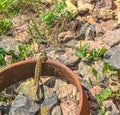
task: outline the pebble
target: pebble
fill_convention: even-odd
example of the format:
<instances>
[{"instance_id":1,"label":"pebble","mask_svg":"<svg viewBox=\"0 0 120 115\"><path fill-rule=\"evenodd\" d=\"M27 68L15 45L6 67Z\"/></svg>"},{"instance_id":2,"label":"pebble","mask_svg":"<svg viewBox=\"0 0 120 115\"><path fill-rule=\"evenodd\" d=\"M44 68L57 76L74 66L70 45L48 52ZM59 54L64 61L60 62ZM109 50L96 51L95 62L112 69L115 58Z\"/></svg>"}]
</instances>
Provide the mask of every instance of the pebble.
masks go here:
<instances>
[{"instance_id":1,"label":"pebble","mask_svg":"<svg viewBox=\"0 0 120 115\"><path fill-rule=\"evenodd\" d=\"M18 45L20 45L20 43L10 37L8 37L4 35L3 35L1 36L0 37L0 47L4 49L5 51L9 52L10 50L14 50L16 54L18 51Z\"/></svg>"},{"instance_id":2,"label":"pebble","mask_svg":"<svg viewBox=\"0 0 120 115\"><path fill-rule=\"evenodd\" d=\"M66 48L64 49L59 49L54 51L50 51L47 55L49 57L53 59L54 60L55 60L59 61L65 65L69 66L72 67L70 66L75 66L75 64L79 61L79 57L75 55L75 50L71 48Z\"/></svg>"},{"instance_id":3,"label":"pebble","mask_svg":"<svg viewBox=\"0 0 120 115\"><path fill-rule=\"evenodd\" d=\"M4 102L0 102L0 111L1 115L4 114L9 114L10 108L11 106L8 104Z\"/></svg>"},{"instance_id":4,"label":"pebble","mask_svg":"<svg viewBox=\"0 0 120 115\"><path fill-rule=\"evenodd\" d=\"M96 26L96 32L97 36L100 36L104 34L108 31L112 31L113 27L114 29L115 23L113 20L108 20L106 21L102 21L101 23L97 23Z\"/></svg>"},{"instance_id":5,"label":"pebble","mask_svg":"<svg viewBox=\"0 0 120 115\"><path fill-rule=\"evenodd\" d=\"M116 106L113 102L112 100L106 100L104 101L103 102L103 107L105 108L106 112L106 114L104 115L119 115L120 113L120 112Z\"/></svg>"},{"instance_id":6,"label":"pebble","mask_svg":"<svg viewBox=\"0 0 120 115\"><path fill-rule=\"evenodd\" d=\"M41 103L40 111L40 115L50 115L51 112L53 107L58 104L58 98L56 93L55 92L51 94L46 98L45 98L42 104Z\"/></svg>"},{"instance_id":7,"label":"pebble","mask_svg":"<svg viewBox=\"0 0 120 115\"><path fill-rule=\"evenodd\" d=\"M59 88L57 92L59 100L60 99L62 99L67 97L72 100L75 100L75 98L77 94L77 89L74 85L70 84L65 85L67 86L63 86Z\"/></svg>"},{"instance_id":8,"label":"pebble","mask_svg":"<svg viewBox=\"0 0 120 115\"><path fill-rule=\"evenodd\" d=\"M56 106L54 107L53 108L51 114L52 115L62 115L61 109L60 106Z\"/></svg>"},{"instance_id":9,"label":"pebble","mask_svg":"<svg viewBox=\"0 0 120 115\"><path fill-rule=\"evenodd\" d=\"M66 100L62 102L61 101L60 105L63 115L76 115L77 113L77 107L76 103L75 103L70 100Z\"/></svg>"},{"instance_id":10,"label":"pebble","mask_svg":"<svg viewBox=\"0 0 120 115\"><path fill-rule=\"evenodd\" d=\"M99 85L98 86L94 86L89 90L90 92L93 96L98 95L101 93L102 89Z\"/></svg>"},{"instance_id":11,"label":"pebble","mask_svg":"<svg viewBox=\"0 0 120 115\"><path fill-rule=\"evenodd\" d=\"M103 61L107 63L111 66L115 68L116 69L120 69L120 46L115 46L111 48L106 52L105 52L104 56L104 60Z\"/></svg>"},{"instance_id":12,"label":"pebble","mask_svg":"<svg viewBox=\"0 0 120 115\"><path fill-rule=\"evenodd\" d=\"M67 82L63 80L59 79L56 79L55 82L55 86L54 87L57 92L59 88L67 85Z\"/></svg>"},{"instance_id":13,"label":"pebble","mask_svg":"<svg viewBox=\"0 0 120 115\"><path fill-rule=\"evenodd\" d=\"M11 106L9 115L35 115L38 111L40 107L40 105L38 104L29 97L24 95L20 95L22 94L18 95L17 95L13 102Z\"/></svg>"},{"instance_id":14,"label":"pebble","mask_svg":"<svg viewBox=\"0 0 120 115\"><path fill-rule=\"evenodd\" d=\"M90 11L93 10L94 6L91 4L83 2L80 0L77 2L78 8L78 10L81 15L85 14L85 13Z\"/></svg>"},{"instance_id":15,"label":"pebble","mask_svg":"<svg viewBox=\"0 0 120 115\"><path fill-rule=\"evenodd\" d=\"M87 28L85 36L85 40L94 40L94 39L96 35L96 26L97 25L93 24L91 25Z\"/></svg>"},{"instance_id":16,"label":"pebble","mask_svg":"<svg viewBox=\"0 0 120 115\"><path fill-rule=\"evenodd\" d=\"M101 8L113 9L113 0L100 0L96 3L96 7Z\"/></svg>"},{"instance_id":17,"label":"pebble","mask_svg":"<svg viewBox=\"0 0 120 115\"><path fill-rule=\"evenodd\" d=\"M118 29L111 31L107 31L103 37L102 35L102 41L104 42L111 47L112 47L120 43L120 29Z\"/></svg>"}]
</instances>

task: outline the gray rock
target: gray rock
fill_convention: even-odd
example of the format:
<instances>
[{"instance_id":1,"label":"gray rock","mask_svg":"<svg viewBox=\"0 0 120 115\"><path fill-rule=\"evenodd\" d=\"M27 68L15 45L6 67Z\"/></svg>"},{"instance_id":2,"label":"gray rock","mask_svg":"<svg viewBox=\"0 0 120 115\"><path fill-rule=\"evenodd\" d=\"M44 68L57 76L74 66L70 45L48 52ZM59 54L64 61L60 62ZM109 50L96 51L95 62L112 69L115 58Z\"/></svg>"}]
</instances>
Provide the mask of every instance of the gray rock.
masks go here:
<instances>
[{"instance_id":1,"label":"gray rock","mask_svg":"<svg viewBox=\"0 0 120 115\"><path fill-rule=\"evenodd\" d=\"M114 18L114 13L111 9L101 8L96 8L92 11L94 15L94 18L97 19L95 20L99 22L101 20L105 20L103 21L109 20Z\"/></svg>"},{"instance_id":2,"label":"gray rock","mask_svg":"<svg viewBox=\"0 0 120 115\"><path fill-rule=\"evenodd\" d=\"M17 95L14 101L13 100L12 106L11 106L9 115L35 115L38 111L40 107L40 105L38 104L29 97L28 97L24 95Z\"/></svg>"},{"instance_id":3,"label":"gray rock","mask_svg":"<svg viewBox=\"0 0 120 115\"><path fill-rule=\"evenodd\" d=\"M120 69L120 46L115 46L111 48L104 54L104 60L103 61L107 63L111 66L115 68L116 69Z\"/></svg>"},{"instance_id":4,"label":"gray rock","mask_svg":"<svg viewBox=\"0 0 120 115\"><path fill-rule=\"evenodd\" d=\"M40 115L50 115L51 111L54 106L58 104L58 98L56 93L55 92L51 94L46 98L45 99L41 105L40 110Z\"/></svg>"},{"instance_id":5,"label":"gray rock","mask_svg":"<svg viewBox=\"0 0 120 115\"><path fill-rule=\"evenodd\" d=\"M50 94L54 92L52 89L52 88L47 87L49 86L43 85L44 92L44 96L46 99L49 95Z\"/></svg>"},{"instance_id":6,"label":"gray rock","mask_svg":"<svg viewBox=\"0 0 120 115\"><path fill-rule=\"evenodd\" d=\"M49 57L55 60L59 61L64 64L68 66L73 66L78 62L79 58L79 57L75 55L75 50L71 48L66 48L64 49L60 49L55 51L51 51L46 55Z\"/></svg>"},{"instance_id":7,"label":"gray rock","mask_svg":"<svg viewBox=\"0 0 120 115\"><path fill-rule=\"evenodd\" d=\"M43 101L44 102L40 105L43 106L49 106L47 107L51 108L57 104L58 102L58 98L56 93L55 92L51 94Z\"/></svg>"},{"instance_id":8,"label":"gray rock","mask_svg":"<svg viewBox=\"0 0 120 115\"><path fill-rule=\"evenodd\" d=\"M110 46L111 46L111 47L120 43L120 29L116 29L118 30L108 31L107 31L105 35L102 37L102 41L106 43Z\"/></svg>"},{"instance_id":9,"label":"gray rock","mask_svg":"<svg viewBox=\"0 0 120 115\"><path fill-rule=\"evenodd\" d=\"M74 48L75 48L75 45L79 42L77 40L73 39L63 44L65 47Z\"/></svg>"},{"instance_id":10,"label":"gray rock","mask_svg":"<svg viewBox=\"0 0 120 115\"><path fill-rule=\"evenodd\" d=\"M96 35L96 26L97 25L93 24L89 26L86 31L85 38L86 36L85 40L94 40L94 39Z\"/></svg>"},{"instance_id":11,"label":"gray rock","mask_svg":"<svg viewBox=\"0 0 120 115\"><path fill-rule=\"evenodd\" d=\"M85 38L86 31L89 26L89 24L87 23L83 25L79 31L76 36L76 39L82 40L86 39Z\"/></svg>"},{"instance_id":12,"label":"gray rock","mask_svg":"<svg viewBox=\"0 0 120 115\"><path fill-rule=\"evenodd\" d=\"M96 3L96 7L100 8L104 8L111 9L113 8L113 0L100 0Z\"/></svg>"},{"instance_id":13,"label":"gray rock","mask_svg":"<svg viewBox=\"0 0 120 115\"><path fill-rule=\"evenodd\" d=\"M55 83L55 87L54 87L56 91L57 92L60 87L65 86L67 85L67 81L62 80L60 79L56 79Z\"/></svg>"},{"instance_id":14,"label":"gray rock","mask_svg":"<svg viewBox=\"0 0 120 115\"><path fill-rule=\"evenodd\" d=\"M3 113L0 115L4 114L8 114L10 110L10 105L4 102L0 102L0 111Z\"/></svg>"},{"instance_id":15,"label":"gray rock","mask_svg":"<svg viewBox=\"0 0 120 115\"><path fill-rule=\"evenodd\" d=\"M99 1L100 0L80 0L87 3L91 3Z\"/></svg>"},{"instance_id":16,"label":"gray rock","mask_svg":"<svg viewBox=\"0 0 120 115\"><path fill-rule=\"evenodd\" d=\"M56 106L54 107L53 108L51 114L52 115L62 115L61 109L60 106Z\"/></svg>"},{"instance_id":17,"label":"gray rock","mask_svg":"<svg viewBox=\"0 0 120 115\"><path fill-rule=\"evenodd\" d=\"M105 108L106 112L106 114L104 115L119 115L120 113L120 112L116 106L113 102L112 100L105 100L107 101L103 101L103 107Z\"/></svg>"},{"instance_id":18,"label":"gray rock","mask_svg":"<svg viewBox=\"0 0 120 115\"><path fill-rule=\"evenodd\" d=\"M48 86L49 88L54 87L56 78L53 76L45 82L44 85Z\"/></svg>"},{"instance_id":19,"label":"gray rock","mask_svg":"<svg viewBox=\"0 0 120 115\"><path fill-rule=\"evenodd\" d=\"M29 78L31 79L28 79L24 82L20 84L20 85L16 90L17 93L20 94L26 94L24 95L28 96L34 100L38 101L39 99L39 101L43 99L43 95L42 86L39 86L39 90L38 97L36 96L36 92L37 88L33 78Z\"/></svg>"},{"instance_id":20,"label":"gray rock","mask_svg":"<svg viewBox=\"0 0 120 115\"><path fill-rule=\"evenodd\" d=\"M100 39L101 37L100 36L102 36L108 31L112 31L114 27L115 23L114 20L108 20L106 21L102 21L101 23L97 23L96 26L96 31L97 37L98 35Z\"/></svg>"},{"instance_id":21,"label":"gray rock","mask_svg":"<svg viewBox=\"0 0 120 115\"><path fill-rule=\"evenodd\" d=\"M18 52L18 45L19 45L21 44L10 37L5 36L1 35L3 36L0 36L0 47L7 51L11 50L15 50L15 52Z\"/></svg>"}]
</instances>

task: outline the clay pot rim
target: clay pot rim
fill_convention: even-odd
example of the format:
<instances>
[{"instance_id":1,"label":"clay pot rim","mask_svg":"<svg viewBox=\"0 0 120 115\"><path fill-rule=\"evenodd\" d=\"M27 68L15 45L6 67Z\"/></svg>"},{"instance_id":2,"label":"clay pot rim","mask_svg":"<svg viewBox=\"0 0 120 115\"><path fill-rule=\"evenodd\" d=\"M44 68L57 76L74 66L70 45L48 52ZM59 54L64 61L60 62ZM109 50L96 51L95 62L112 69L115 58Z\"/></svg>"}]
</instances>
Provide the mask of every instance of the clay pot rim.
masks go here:
<instances>
[{"instance_id":1,"label":"clay pot rim","mask_svg":"<svg viewBox=\"0 0 120 115\"><path fill-rule=\"evenodd\" d=\"M85 104L83 102L84 96L81 84L79 80L76 75L71 71L73 70L71 70L66 66L59 62L51 60L48 60L44 62L49 64L50 63L54 65L58 65L60 67L65 69L65 71L68 71L76 82L77 86L74 84L77 88L79 91L79 102L78 109L79 107L78 114L79 115L83 115L81 113L83 112L81 112L83 108L83 104ZM26 60L22 61L9 65L4 68L0 70L0 76L1 74L2 73L12 68L14 68L21 65L25 64L36 63L36 59L32 59L30 60Z\"/></svg>"}]
</instances>

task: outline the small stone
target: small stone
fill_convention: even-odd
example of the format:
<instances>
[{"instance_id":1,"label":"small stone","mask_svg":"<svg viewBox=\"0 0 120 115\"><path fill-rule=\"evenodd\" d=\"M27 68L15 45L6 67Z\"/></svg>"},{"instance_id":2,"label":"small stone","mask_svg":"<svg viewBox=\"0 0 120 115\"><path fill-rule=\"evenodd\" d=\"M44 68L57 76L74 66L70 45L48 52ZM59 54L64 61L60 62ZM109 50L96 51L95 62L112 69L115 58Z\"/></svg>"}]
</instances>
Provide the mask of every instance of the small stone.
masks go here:
<instances>
[{"instance_id":1,"label":"small stone","mask_svg":"<svg viewBox=\"0 0 120 115\"><path fill-rule=\"evenodd\" d=\"M59 100L60 99L62 99L68 97L69 99L73 99L74 100L76 96L77 92L77 89L74 85L70 84L65 85L67 86L63 86L59 88L57 92Z\"/></svg>"},{"instance_id":2,"label":"small stone","mask_svg":"<svg viewBox=\"0 0 120 115\"><path fill-rule=\"evenodd\" d=\"M19 26L14 28L12 31L12 33L17 40L23 43L29 42L29 41L31 38L28 32L28 25L26 24L23 24L19 25Z\"/></svg>"},{"instance_id":3,"label":"small stone","mask_svg":"<svg viewBox=\"0 0 120 115\"><path fill-rule=\"evenodd\" d=\"M94 39L96 35L96 26L97 25L93 24L89 26L86 31L85 38L86 36L85 40L94 40Z\"/></svg>"},{"instance_id":4,"label":"small stone","mask_svg":"<svg viewBox=\"0 0 120 115\"><path fill-rule=\"evenodd\" d=\"M6 114L9 114L10 108L12 106L4 102L0 102L0 109L1 115L4 114L2 115Z\"/></svg>"},{"instance_id":5,"label":"small stone","mask_svg":"<svg viewBox=\"0 0 120 115\"><path fill-rule=\"evenodd\" d=\"M106 32L106 34L102 37L102 41L106 43L110 46L111 46L111 47L120 43L120 29L115 30Z\"/></svg>"},{"instance_id":6,"label":"small stone","mask_svg":"<svg viewBox=\"0 0 120 115\"><path fill-rule=\"evenodd\" d=\"M67 81L62 80L60 79L56 79L55 84L55 89L57 92L59 88L63 86L66 86L67 85Z\"/></svg>"},{"instance_id":7,"label":"small stone","mask_svg":"<svg viewBox=\"0 0 120 115\"><path fill-rule=\"evenodd\" d=\"M76 44L78 43L78 41L74 39L71 39L71 40L63 44L65 47L72 48L74 49Z\"/></svg>"},{"instance_id":8,"label":"small stone","mask_svg":"<svg viewBox=\"0 0 120 115\"><path fill-rule=\"evenodd\" d=\"M75 38L79 40L84 40L85 38L86 31L89 26L89 25L90 24L86 23L83 25L82 26L78 32L77 33L76 37Z\"/></svg>"},{"instance_id":9,"label":"small stone","mask_svg":"<svg viewBox=\"0 0 120 115\"><path fill-rule=\"evenodd\" d=\"M96 23L93 17L90 15L91 16L87 16L87 22L90 24L95 24Z\"/></svg>"},{"instance_id":10,"label":"small stone","mask_svg":"<svg viewBox=\"0 0 120 115\"><path fill-rule=\"evenodd\" d=\"M97 36L98 36L102 34L102 35L106 33L108 31L112 31L113 27L114 29L115 23L113 20L107 20L109 21L104 21L100 23L97 23L96 26L96 32Z\"/></svg>"},{"instance_id":11,"label":"small stone","mask_svg":"<svg viewBox=\"0 0 120 115\"><path fill-rule=\"evenodd\" d=\"M120 69L120 46L115 46L111 48L106 52L105 52L104 56L104 60L103 61L107 63L111 66L115 68L116 69Z\"/></svg>"},{"instance_id":12,"label":"small stone","mask_svg":"<svg viewBox=\"0 0 120 115\"><path fill-rule=\"evenodd\" d=\"M75 55L75 50L71 48L66 48L64 49L59 49L55 51L52 51L47 54L48 57L50 57L55 60L59 61L64 64L71 67L72 66L73 66L78 62L79 58L79 57Z\"/></svg>"},{"instance_id":13,"label":"small stone","mask_svg":"<svg viewBox=\"0 0 120 115\"><path fill-rule=\"evenodd\" d=\"M58 98L55 92L51 94L46 98L45 98L42 104L41 103L40 111L40 115L50 115L51 111L54 106L58 104Z\"/></svg>"},{"instance_id":14,"label":"small stone","mask_svg":"<svg viewBox=\"0 0 120 115\"><path fill-rule=\"evenodd\" d=\"M95 8L93 11L94 16L97 22L98 21L99 22L101 20L105 20L103 21L107 20L115 18L114 17L114 12L111 10L103 8Z\"/></svg>"},{"instance_id":15,"label":"small stone","mask_svg":"<svg viewBox=\"0 0 120 115\"><path fill-rule=\"evenodd\" d=\"M10 64L12 60L12 56L10 55L6 55L4 58L5 62L8 64Z\"/></svg>"},{"instance_id":16,"label":"small stone","mask_svg":"<svg viewBox=\"0 0 120 115\"><path fill-rule=\"evenodd\" d=\"M25 115L35 115L38 111L40 107L40 105L39 105L31 99L31 98L24 95L17 95L15 99L12 104L12 106L11 106L9 115L22 115L20 114Z\"/></svg>"},{"instance_id":17,"label":"small stone","mask_svg":"<svg viewBox=\"0 0 120 115\"><path fill-rule=\"evenodd\" d=\"M54 107L53 108L51 114L52 115L62 115L61 109L60 106L56 106Z\"/></svg>"},{"instance_id":18,"label":"small stone","mask_svg":"<svg viewBox=\"0 0 120 115\"><path fill-rule=\"evenodd\" d=\"M96 7L101 8L113 9L113 0L101 0L96 3Z\"/></svg>"},{"instance_id":19,"label":"small stone","mask_svg":"<svg viewBox=\"0 0 120 115\"><path fill-rule=\"evenodd\" d=\"M66 10L72 12L74 14L78 13L77 12L77 7L70 1L72 0L67 0L65 1L66 5Z\"/></svg>"},{"instance_id":20,"label":"small stone","mask_svg":"<svg viewBox=\"0 0 120 115\"><path fill-rule=\"evenodd\" d=\"M77 104L69 100L68 100L61 102L60 105L63 115L76 115L77 113Z\"/></svg>"},{"instance_id":21,"label":"small stone","mask_svg":"<svg viewBox=\"0 0 120 115\"><path fill-rule=\"evenodd\" d=\"M65 32L61 32L58 36L58 38L59 42L64 43L70 40L75 37L75 33L74 33L71 31L67 31Z\"/></svg>"},{"instance_id":22,"label":"small stone","mask_svg":"<svg viewBox=\"0 0 120 115\"><path fill-rule=\"evenodd\" d=\"M100 86L93 86L90 90L90 92L93 96L98 95L101 93L102 89Z\"/></svg>"},{"instance_id":23,"label":"small stone","mask_svg":"<svg viewBox=\"0 0 120 115\"><path fill-rule=\"evenodd\" d=\"M84 14L89 11L92 10L93 10L94 6L91 4L83 2L79 0L77 3L78 7L78 10L80 14Z\"/></svg>"},{"instance_id":24,"label":"small stone","mask_svg":"<svg viewBox=\"0 0 120 115\"><path fill-rule=\"evenodd\" d=\"M49 88L48 86L44 85L43 86L44 92L44 96L46 99L49 95L50 94L54 92L55 91L54 88Z\"/></svg>"},{"instance_id":25,"label":"small stone","mask_svg":"<svg viewBox=\"0 0 120 115\"><path fill-rule=\"evenodd\" d=\"M113 79L109 78L109 86L113 92L118 92L118 88L120 87L120 82L112 80Z\"/></svg>"},{"instance_id":26,"label":"small stone","mask_svg":"<svg viewBox=\"0 0 120 115\"><path fill-rule=\"evenodd\" d=\"M18 51L18 47L20 44L20 43L13 39L11 38L13 37L8 37L4 35L3 35L1 36L0 37L0 47L2 48L7 52L11 51L9 50L14 50L16 54Z\"/></svg>"},{"instance_id":27,"label":"small stone","mask_svg":"<svg viewBox=\"0 0 120 115\"><path fill-rule=\"evenodd\" d=\"M113 102L112 100L107 100L103 101L103 106L105 109L107 113L104 115L119 115L120 113L120 112L116 106Z\"/></svg>"},{"instance_id":28,"label":"small stone","mask_svg":"<svg viewBox=\"0 0 120 115\"><path fill-rule=\"evenodd\" d=\"M17 93L20 94L24 94L32 98L33 100L40 100L43 98L43 93L41 87L43 86L38 86L40 87L39 90L38 99L37 99L36 94L36 92L37 88L36 90L37 87L33 78L29 79L22 83L20 85L16 90Z\"/></svg>"}]
</instances>

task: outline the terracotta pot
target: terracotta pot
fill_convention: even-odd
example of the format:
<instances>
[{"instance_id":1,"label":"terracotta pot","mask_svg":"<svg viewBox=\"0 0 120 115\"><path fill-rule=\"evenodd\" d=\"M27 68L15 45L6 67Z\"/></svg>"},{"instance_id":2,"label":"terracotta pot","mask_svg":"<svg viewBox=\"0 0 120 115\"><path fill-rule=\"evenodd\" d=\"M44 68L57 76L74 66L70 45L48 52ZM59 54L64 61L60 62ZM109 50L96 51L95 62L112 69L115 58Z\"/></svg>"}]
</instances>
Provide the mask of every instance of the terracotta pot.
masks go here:
<instances>
[{"instance_id":1,"label":"terracotta pot","mask_svg":"<svg viewBox=\"0 0 120 115\"><path fill-rule=\"evenodd\" d=\"M84 93L81 86L80 82L77 77L69 68L62 64L58 62L50 60L47 60L46 62L42 64L42 75L45 76L54 76L65 79L76 86L78 88L79 92L80 95L78 96L80 97L79 102L79 107L78 114L76 115L89 115L90 113L88 103L88 101L85 94ZM12 84L19 81L24 80L27 78L33 77L34 75L34 73L36 62L35 58L34 60L28 60L19 62L11 65L1 70L0 71L0 91L1 91L5 88L6 88Z\"/></svg>"}]
</instances>

